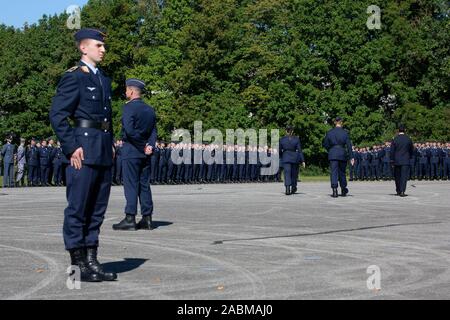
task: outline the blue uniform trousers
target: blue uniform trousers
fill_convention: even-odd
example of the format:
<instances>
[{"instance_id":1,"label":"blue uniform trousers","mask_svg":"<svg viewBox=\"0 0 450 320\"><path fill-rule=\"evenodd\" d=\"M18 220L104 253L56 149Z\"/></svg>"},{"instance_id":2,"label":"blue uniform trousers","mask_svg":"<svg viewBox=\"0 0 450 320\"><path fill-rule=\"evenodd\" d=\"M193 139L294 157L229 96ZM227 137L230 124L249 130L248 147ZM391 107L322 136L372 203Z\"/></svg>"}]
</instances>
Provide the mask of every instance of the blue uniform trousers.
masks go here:
<instances>
[{"instance_id":1,"label":"blue uniform trousers","mask_svg":"<svg viewBox=\"0 0 450 320\"><path fill-rule=\"evenodd\" d=\"M297 163L285 163L283 164L284 174L284 182L285 186L288 186L297 187L298 174L299 170L299 164Z\"/></svg>"},{"instance_id":2,"label":"blue uniform trousers","mask_svg":"<svg viewBox=\"0 0 450 320\"><path fill-rule=\"evenodd\" d=\"M398 193L404 192L406 191L406 187L409 175L410 168L409 165L404 165L402 166L395 166L394 169L394 175L395 179L396 191Z\"/></svg>"},{"instance_id":3,"label":"blue uniform trousers","mask_svg":"<svg viewBox=\"0 0 450 320\"><path fill-rule=\"evenodd\" d=\"M133 215L137 215L137 205L139 200L141 208L141 214L144 216L150 216L153 212L153 204L151 191L149 183L150 166L147 158L135 158L131 159L122 159L123 179L124 190L126 201L125 214Z\"/></svg>"},{"instance_id":4,"label":"blue uniform trousers","mask_svg":"<svg viewBox=\"0 0 450 320\"><path fill-rule=\"evenodd\" d=\"M28 181L30 184L37 185L39 180L38 178L38 174L39 170L38 171L38 166L34 166L30 165L28 167Z\"/></svg>"},{"instance_id":5,"label":"blue uniform trousers","mask_svg":"<svg viewBox=\"0 0 450 320\"><path fill-rule=\"evenodd\" d=\"M347 188L346 171L347 161L334 160L330 160L330 171L331 187L333 188L337 188L338 186L338 181L341 188Z\"/></svg>"},{"instance_id":6,"label":"blue uniform trousers","mask_svg":"<svg viewBox=\"0 0 450 320\"><path fill-rule=\"evenodd\" d=\"M383 177L386 178L392 178L391 166L389 162L383 162Z\"/></svg>"},{"instance_id":7,"label":"blue uniform trousers","mask_svg":"<svg viewBox=\"0 0 450 320\"><path fill-rule=\"evenodd\" d=\"M60 163L55 163L53 169L54 172L52 173L54 174L53 179L55 184L60 184L62 181L62 164Z\"/></svg>"},{"instance_id":8,"label":"blue uniform trousers","mask_svg":"<svg viewBox=\"0 0 450 320\"><path fill-rule=\"evenodd\" d=\"M42 166L40 167L41 177L41 184L43 185L47 185L49 182L50 167L48 166Z\"/></svg>"},{"instance_id":9,"label":"blue uniform trousers","mask_svg":"<svg viewBox=\"0 0 450 320\"><path fill-rule=\"evenodd\" d=\"M111 167L103 166L99 166L83 165L81 169L77 170L69 164L66 168L66 181L67 185L66 194L68 205L64 212L63 236L66 250L68 250L90 246L98 246L100 229L103 222L109 199L111 184Z\"/></svg>"},{"instance_id":10,"label":"blue uniform trousers","mask_svg":"<svg viewBox=\"0 0 450 320\"><path fill-rule=\"evenodd\" d=\"M14 164L12 163L6 163L5 161L4 165L4 169L3 174L4 174L3 179L3 187L7 186L8 187L13 187L14 185Z\"/></svg>"},{"instance_id":11,"label":"blue uniform trousers","mask_svg":"<svg viewBox=\"0 0 450 320\"><path fill-rule=\"evenodd\" d=\"M445 158L444 161L443 165L444 169L444 178L450 179L450 158Z\"/></svg>"}]
</instances>

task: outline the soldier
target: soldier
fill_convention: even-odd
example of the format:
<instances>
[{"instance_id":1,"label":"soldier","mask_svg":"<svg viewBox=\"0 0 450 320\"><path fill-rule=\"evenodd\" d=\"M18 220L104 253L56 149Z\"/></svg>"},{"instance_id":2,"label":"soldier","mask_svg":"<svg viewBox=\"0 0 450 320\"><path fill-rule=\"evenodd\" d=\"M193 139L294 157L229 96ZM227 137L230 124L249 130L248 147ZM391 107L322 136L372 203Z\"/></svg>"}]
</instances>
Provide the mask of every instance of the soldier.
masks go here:
<instances>
[{"instance_id":1,"label":"soldier","mask_svg":"<svg viewBox=\"0 0 450 320\"><path fill-rule=\"evenodd\" d=\"M352 156L355 160L354 162L350 164L349 173L349 181L352 181L357 180L357 176L358 156L358 151L356 147L352 146Z\"/></svg>"},{"instance_id":2,"label":"soldier","mask_svg":"<svg viewBox=\"0 0 450 320\"><path fill-rule=\"evenodd\" d=\"M13 136L8 136L6 139L6 144L1 148L1 153L3 160L3 169L4 167L3 174L4 172L3 181L3 188L10 187L14 187L14 167L15 153L16 155L15 149L15 145L12 144Z\"/></svg>"},{"instance_id":3,"label":"soldier","mask_svg":"<svg viewBox=\"0 0 450 320\"><path fill-rule=\"evenodd\" d=\"M40 162L39 165L37 169L37 182L36 186L41 186L41 171ZM40 143L38 138L36 145L38 153L38 159L40 156L39 151L41 147L41 141Z\"/></svg>"},{"instance_id":4,"label":"soldier","mask_svg":"<svg viewBox=\"0 0 450 320\"><path fill-rule=\"evenodd\" d=\"M28 186L36 186L38 185L39 167L40 167L39 160L39 151L36 145L36 141L35 138L32 138L30 144L30 145L27 151L28 173Z\"/></svg>"},{"instance_id":5,"label":"soldier","mask_svg":"<svg viewBox=\"0 0 450 320\"><path fill-rule=\"evenodd\" d=\"M116 154L115 167L115 184L117 185L121 185L123 184L122 171L122 151L123 143L121 139L120 138L117 142Z\"/></svg>"},{"instance_id":6,"label":"soldier","mask_svg":"<svg viewBox=\"0 0 450 320\"><path fill-rule=\"evenodd\" d=\"M377 145L375 145L371 153L371 180L379 180L380 176L380 172L379 171L380 165L381 153Z\"/></svg>"},{"instance_id":7,"label":"soldier","mask_svg":"<svg viewBox=\"0 0 450 320\"><path fill-rule=\"evenodd\" d=\"M409 178L410 180L414 180L416 179L416 175L417 157L417 151L414 147L413 153L411 155L409 166Z\"/></svg>"},{"instance_id":8,"label":"soldier","mask_svg":"<svg viewBox=\"0 0 450 320\"><path fill-rule=\"evenodd\" d=\"M175 169L176 170L175 177L174 182L175 180L175 184L180 184L183 182L184 174L184 157L183 159L184 144L183 142L176 144L175 151L174 149L175 155L177 155L179 160L183 160L176 163L174 163Z\"/></svg>"},{"instance_id":9,"label":"soldier","mask_svg":"<svg viewBox=\"0 0 450 320\"><path fill-rule=\"evenodd\" d=\"M47 141L42 139L41 148L39 148L39 158L41 177L41 186L49 186L49 182L50 162L50 151L47 146Z\"/></svg>"},{"instance_id":10,"label":"soldier","mask_svg":"<svg viewBox=\"0 0 450 320\"><path fill-rule=\"evenodd\" d=\"M444 179L446 180L450 180L450 143L446 143L446 145L443 149L444 163L443 161L444 169Z\"/></svg>"},{"instance_id":11,"label":"soldier","mask_svg":"<svg viewBox=\"0 0 450 320\"><path fill-rule=\"evenodd\" d=\"M417 173L419 180L421 180L425 178L427 179L428 173L428 151L425 147L425 144L422 143L417 151L418 157L418 168Z\"/></svg>"},{"instance_id":12,"label":"soldier","mask_svg":"<svg viewBox=\"0 0 450 320\"><path fill-rule=\"evenodd\" d=\"M284 169L284 174L285 194L288 195L295 194L297 190L297 185L299 168L299 164L302 163L303 167L305 167L305 162L299 137L297 136L293 136L293 131L294 131L292 126L287 126L286 131L287 135L280 139L279 145L280 151L280 164Z\"/></svg>"},{"instance_id":13,"label":"soldier","mask_svg":"<svg viewBox=\"0 0 450 320\"><path fill-rule=\"evenodd\" d=\"M3 145L1 141L0 142L0 176L4 177L3 176L3 158L1 152L1 151L3 147Z\"/></svg>"},{"instance_id":14,"label":"soldier","mask_svg":"<svg viewBox=\"0 0 450 320\"><path fill-rule=\"evenodd\" d=\"M444 163L445 159L444 144L440 142L438 143L439 157L439 166L438 179L443 180L444 176Z\"/></svg>"},{"instance_id":15,"label":"soldier","mask_svg":"<svg viewBox=\"0 0 450 320\"><path fill-rule=\"evenodd\" d=\"M65 248L69 251L72 265L79 266L81 281L97 282L102 281L114 281L117 277L116 273L106 273L97 259L100 228L103 222L109 199L112 175L111 170L114 154L111 100L111 80L96 66L103 60L105 53L105 34L95 29L82 29L74 35L78 49L82 54L80 64L66 71L58 85L56 95L54 96L50 113L50 121L61 144L64 155L63 163L71 164L66 166L67 199L68 205L64 212L64 223L63 232ZM74 128L69 124L68 117L74 121Z\"/></svg>"},{"instance_id":16,"label":"soldier","mask_svg":"<svg viewBox=\"0 0 450 320\"><path fill-rule=\"evenodd\" d=\"M403 125L399 125L398 130L398 135L394 139L391 144L391 151L392 157L391 161L394 166L394 171L396 190L398 196L403 197L408 196L405 194L409 171L410 159L412 156L414 149L413 143L409 137L405 133L405 128Z\"/></svg>"},{"instance_id":17,"label":"soldier","mask_svg":"<svg viewBox=\"0 0 450 320\"><path fill-rule=\"evenodd\" d=\"M174 153L178 151L175 150L175 143L173 142L171 142L167 149L166 153L167 161L167 183L169 184L173 184L174 182L174 177L175 165L173 162L172 154L176 154Z\"/></svg>"},{"instance_id":18,"label":"soldier","mask_svg":"<svg viewBox=\"0 0 450 320\"><path fill-rule=\"evenodd\" d=\"M3 176L3 158L1 152L1 151L3 147L1 140L0 143L0 176L4 177Z\"/></svg>"},{"instance_id":19,"label":"soldier","mask_svg":"<svg viewBox=\"0 0 450 320\"><path fill-rule=\"evenodd\" d=\"M16 180L16 185L19 186L25 186L24 178L25 174L26 157L26 153L25 144L26 140L22 137L20 140L20 146L18 147L17 154L17 162L18 170Z\"/></svg>"},{"instance_id":20,"label":"soldier","mask_svg":"<svg viewBox=\"0 0 450 320\"><path fill-rule=\"evenodd\" d=\"M238 182L243 182L245 178L245 146L237 146L237 175L236 177Z\"/></svg>"},{"instance_id":21,"label":"soldier","mask_svg":"<svg viewBox=\"0 0 450 320\"><path fill-rule=\"evenodd\" d=\"M47 148L49 152L49 162L48 179L48 183L51 185L53 185L52 179L54 175L54 166L53 166L55 151L54 139L53 138L49 138Z\"/></svg>"},{"instance_id":22,"label":"soldier","mask_svg":"<svg viewBox=\"0 0 450 320\"><path fill-rule=\"evenodd\" d=\"M167 182L167 151L166 144L163 140L159 145L159 151L158 172L158 182L161 184L166 184Z\"/></svg>"},{"instance_id":23,"label":"soldier","mask_svg":"<svg viewBox=\"0 0 450 320\"><path fill-rule=\"evenodd\" d=\"M154 184L158 182L158 172L159 166L160 150L160 146L159 148L160 143L158 142L155 147L151 156L150 157L150 176L149 181L150 179L150 184Z\"/></svg>"},{"instance_id":24,"label":"soldier","mask_svg":"<svg viewBox=\"0 0 450 320\"><path fill-rule=\"evenodd\" d=\"M383 149L382 156L382 164L383 168L382 172L383 178L384 180L388 180L392 178L391 163L391 153L390 142L385 142L385 145Z\"/></svg>"},{"instance_id":25,"label":"soldier","mask_svg":"<svg viewBox=\"0 0 450 320\"><path fill-rule=\"evenodd\" d=\"M59 140L56 147L53 150L52 160L53 164L53 181L56 187L57 186L62 186L62 166L63 154L60 142Z\"/></svg>"},{"instance_id":26,"label":"soldier","mask_svg":"<svg viewBox=\"0 0 450 320\"><path fill-rule=\"evenodd\" d=\"M192 184L193 164L192 159L193 161L193 154L192 145L189 143L184 145L183 149L183 153L186 161L184 164L184 182L187 184Z\"/></svg>"},{"instance_id":27,"label":"soldier","mask_svg":"<svg viewBox=\"0 0 450 320\"><path fill-rule=\"evenodd\" d=\"M156 127L156 115L154 110L143 101L141 97L145 87L145 83L141 80L132 78L126 81L126 95L128 102L123 108L122 125L123 154L122 157L124 190L126 200L125 213L125 218L117 224L112 225L114 230L133 230L142 229L149 230L153 229L152 223L153 207L152 195L149 183L150 169L149 157L153 154L153 151L156 147L157 132ZM138 199L140 204L142 219L136 224L136 216L138 212Z\"/></svg>"},{"instance_id":28,"label":"soldier","mask_svg":"<svg viewBox=\"0 0 450 320\"><path fill-rule=\"evenodd\" d=\"M328 158L330 162L331 187L333 192L332 197L337 199L338 195L337 187L339 182L341 188L341 196L345 197L348 193L346 177L346 167L349 157L353 163L352 152L352 145L347 131L342 128L343 124L343 121L341 117L337 117L334 122L335 124L335 128L328 131L323 141L323 146L328 152Z\"/></svg>"},{"instance_id":29,"label":"soldier","mask_svg":"<svg viewBox=\"0 0 450 320\"><path fill-rule=\"evenodd\" d=\"M368 148L362 148L362 151L360 155L360 159L361 163L360 166L361 166L360 173L361 173L360 180L368 180L369 178L369 166L371 159L370 153L368 152Z\"/></svg>"},{"instance_id":30,"label":"soldier","mask_svg":"<svg viewBox=\"0 0 450 320\"><path fill-rule=\"evenodd\" d=\"M429 151L430 161L430 180L434 180L438 178L438 170L440 154L440 150L437 147L437 145L434 141L434 144L433 142Z\"/></svg>"}]
</instances>

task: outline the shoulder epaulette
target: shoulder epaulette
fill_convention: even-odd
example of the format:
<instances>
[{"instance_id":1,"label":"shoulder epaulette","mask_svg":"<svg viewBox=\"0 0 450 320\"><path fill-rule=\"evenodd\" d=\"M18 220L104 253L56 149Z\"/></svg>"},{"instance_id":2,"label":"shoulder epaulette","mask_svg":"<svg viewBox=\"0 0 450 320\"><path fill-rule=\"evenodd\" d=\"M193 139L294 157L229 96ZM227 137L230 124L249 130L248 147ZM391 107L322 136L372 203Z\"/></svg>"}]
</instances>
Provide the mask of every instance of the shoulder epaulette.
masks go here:
<instances>
[{"instance_id":1,"label":"shoulder epaulette","mask_svg":"<svg viewBox=\"0 0 450 320\"><path fill-rule=\"evenodd\" d=\"M65 71L67 72L73 72L79 68L79 66L75 66L71 68L67 70Z\"/></svg>"},{"instance_id":2,"label":"shoulder epaulette","mask_svg":"<svg viewBox=\"0 0 450 320\"><path fill-rule=\"evenodd\" d=\"M80 70L81 69L84 73L90 73L89 68L86 66L81 66Z\"/></svg>"}]
</instances>

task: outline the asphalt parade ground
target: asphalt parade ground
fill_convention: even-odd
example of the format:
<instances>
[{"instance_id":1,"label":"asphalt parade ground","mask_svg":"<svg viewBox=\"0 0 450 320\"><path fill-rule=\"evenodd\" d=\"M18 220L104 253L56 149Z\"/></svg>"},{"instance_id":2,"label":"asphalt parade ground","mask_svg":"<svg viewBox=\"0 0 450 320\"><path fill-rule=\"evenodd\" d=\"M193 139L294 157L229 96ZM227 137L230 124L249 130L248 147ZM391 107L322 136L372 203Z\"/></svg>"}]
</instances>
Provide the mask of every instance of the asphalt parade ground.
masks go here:
<instances>
[{"instance_id":1,"label":"asphalt parade ground","mask_svg":"<svg viewBox=\"0 0 450 320\"><path fill-rule=\"evenodd\" d=\"M328 182L300 183L297 195L285 196L282 183L152 186L155 207L154 222L157 228L151 231L120 232L112 230L112 225L123 218L124 200L123 187L112 187L110 201L100 237L99 259L105 269L117 272L119 280L114 282L82 283L80 289L69 289L66 282L69 258L63 247L62 226L65 204L65 187L0 189L0 299L248 299L450 299L450 181L410 181L407 190L408 197L401 198L394 195L394 182L350 182L350 194L345 198L332 199Z\"/></svg>"}]
</instances>

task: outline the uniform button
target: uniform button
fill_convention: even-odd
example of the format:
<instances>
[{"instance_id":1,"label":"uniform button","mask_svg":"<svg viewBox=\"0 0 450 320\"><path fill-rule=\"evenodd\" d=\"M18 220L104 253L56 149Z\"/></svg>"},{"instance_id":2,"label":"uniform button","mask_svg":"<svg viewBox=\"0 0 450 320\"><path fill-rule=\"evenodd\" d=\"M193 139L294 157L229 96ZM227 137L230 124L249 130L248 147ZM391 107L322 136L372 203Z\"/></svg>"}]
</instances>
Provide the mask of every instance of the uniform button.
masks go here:
<instances>
[{"instance_id":1,"label":"uniform button","mask_svg":"<svg viewBox=\"0 0 450 320\"><path fill-rule=\"evenodd\" d=\"M86 136L88 136L88 133L86 132L83 134Z\"/></svg>"},{"instance_id":2,"label":"uniform button","mask_svg":"<svg viewBox=\"0 0 450 320\"><path fill-rule=\"evenodd\" d=\"M104 130L105 133L107 133L107 130Z\"/></svg>"},{"instance_id":3,"label":"uniform button","mask_svg":"<svg viewBox=\"0 0 450 320\"><path fill-rule=\"evenodd\" d=\"M92 99L95 99L95 96L93 96Z\"/></svg>"},{"instance_id":4,"label":"uniform button","mask_svg":"<svg viewBox=\"0 0 450 320\"><path fill-rule=\"evenodd\" d=\"M105 118L104 121L107 122L107 118Z\"/></svg>"},{"instance_id":5,"label":"uniform button","mask_svg":"<svg viewBox=\"0 0 450 320\"><path fill-rule=\"evenodd\" d=\"M104 109L105 110L107 110L106 106Z\"/></svg>"}]
</instances>

